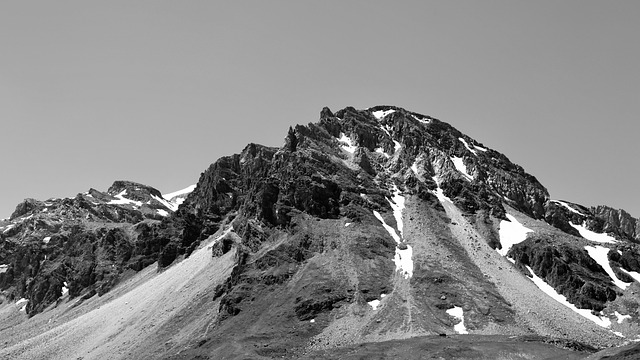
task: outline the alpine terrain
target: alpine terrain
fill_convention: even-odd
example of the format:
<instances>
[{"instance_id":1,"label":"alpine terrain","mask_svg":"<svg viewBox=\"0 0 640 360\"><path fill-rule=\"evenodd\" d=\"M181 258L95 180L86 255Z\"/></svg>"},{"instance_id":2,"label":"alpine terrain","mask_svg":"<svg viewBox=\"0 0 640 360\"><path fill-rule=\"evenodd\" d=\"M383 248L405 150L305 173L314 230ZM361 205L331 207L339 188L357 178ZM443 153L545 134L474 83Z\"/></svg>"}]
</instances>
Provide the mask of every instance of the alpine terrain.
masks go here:
<instances>
[{"instance_id":1,"label":"alpine terrain","mask_svg":"<svg viewBox=\"0 0 640 360\"><path fill-rule=\"evenodd\" d=\"M289 129L281 148L250 144L239 154L220 158L202 173L195 186L165 196L154 187L118 180L105 192L92 189L73 198L23 201L9 219L0 220L0 359L266 359L270 358L339 359L627 359L640 358L640 253L640 221L624 211L605 206L587 207L570 201L550 199L547 189L532 175L500 153L435 118L388 105L359 110L349 107L334 113L324 107L317 122Z\"/></svg>"}]
</instances>

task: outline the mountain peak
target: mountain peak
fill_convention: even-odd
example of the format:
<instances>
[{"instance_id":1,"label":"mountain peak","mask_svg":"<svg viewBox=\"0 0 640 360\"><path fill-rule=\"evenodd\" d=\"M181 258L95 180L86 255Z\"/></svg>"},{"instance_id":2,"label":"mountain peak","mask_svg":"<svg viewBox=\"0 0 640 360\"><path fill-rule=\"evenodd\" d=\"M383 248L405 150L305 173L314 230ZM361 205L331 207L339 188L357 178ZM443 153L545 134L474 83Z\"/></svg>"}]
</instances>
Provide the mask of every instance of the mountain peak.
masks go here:
<instances>
[{"instance_id":1,"label":"mountain peak","mask_svg":"<svg viewBox=\"0 0 640 360\"><path fill-rule=\"evenodd\" d=\"M569 201L551 200L545 187L535 177L497 151L436 118L385 104L361 110L349 107L334 112L324 107L317 122L289 128L281 148L249 144L238 154L223 157L210 164L194 186L162 196L157 189L130 181L116 181L106 193L92 189L71 199L26 200L11 221L0 221L0 293L29 314L86 306L79 317L110 322L99 335L131 353L128 357L147 358L152 348L156 357L296 357L355 346L378 348L380 339L395 341L399 349L410 339L472 342L485 335L502 336L518 356L543 347L558 358L566 358L554 344L582 354L622 342L638 333L640 268L639 221L622 211L606 207L588 208ZM53 340L57 358L101 357L113 349L97 343L91 355L66 350L67 334ZM79 303L108 291L123 278L154 263L161 272L154 277L146 270L122 287L126 294ZM37 354L38 348L12 338L0 355ZM143 339L132 348L129 335L120 332L123 318ZM91 336L94 326L78 320L76 336ZM527 351L531 339L539 339L536 349ZM122 317L112 318L112 309L122 309ZM130 311L133 302L146 316Z\"/></svg>"}]
</instances>

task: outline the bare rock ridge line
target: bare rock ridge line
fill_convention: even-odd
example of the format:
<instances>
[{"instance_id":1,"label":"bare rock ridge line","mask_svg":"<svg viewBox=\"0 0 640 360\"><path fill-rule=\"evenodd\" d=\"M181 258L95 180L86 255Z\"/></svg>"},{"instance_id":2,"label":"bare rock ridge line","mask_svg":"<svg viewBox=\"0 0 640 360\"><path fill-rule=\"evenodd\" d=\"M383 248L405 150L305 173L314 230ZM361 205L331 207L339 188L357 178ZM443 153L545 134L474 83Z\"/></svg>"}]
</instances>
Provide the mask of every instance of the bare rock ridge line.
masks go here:
<instances>
[{"instance_id":1,"label":"bare rock ridge line","mask_svg":"<svg viewBox=\"0 0 640 360\"><path fill-rule=\"evenodd\" d=\"M541 354L563 358L598 358L597 349L626 344L625 353L639 351L632 342L640 339L640 221L624 211L602 206L589 208L569 201L551 199L546 188L532 175L500 153L438 119L392 106L378 106L367 109L321 110L319 121L290 128L281 148L249 144L238 154L222 157L208 167L193 186L165 195L151 186L118 180L105 192L93 189L68 199L24 200L9 219L0 221L0 320L0 339L5 339L0 357L25 358L167 358L346 358L383 348L387 358L415 356L398 349L415 346L411 339L464 343L470 353L450 354L451 345L423 350L434 356L457 358L495 358L498 344L502 355ZM107 319L110 311L120 315Z\"/></svg>"}]
</instances>

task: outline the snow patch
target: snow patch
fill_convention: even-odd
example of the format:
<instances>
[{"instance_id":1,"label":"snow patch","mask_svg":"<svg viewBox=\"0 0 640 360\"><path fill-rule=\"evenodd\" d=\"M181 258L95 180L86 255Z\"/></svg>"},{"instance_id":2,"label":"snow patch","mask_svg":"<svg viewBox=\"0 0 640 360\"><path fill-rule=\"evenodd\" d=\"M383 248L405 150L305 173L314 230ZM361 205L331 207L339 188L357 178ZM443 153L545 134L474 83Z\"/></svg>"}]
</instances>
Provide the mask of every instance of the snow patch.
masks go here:
<instances>
[{"instance_id":1,"label":"snow patch","mask_svg":"<svg viewBox=\"0 0 640 360\"><path fill-rule=\"evenodd\" d=\"M380 300L376 300L378 299L374 300L373 300L367 303L374 309L372 310L377 310L377 309L380 304Z\"/></svg>"},{"instance_id":2,"label":"snow patch","mask_svg":"<svg viewBox=\"0 0 640 360\"><path fill-rule=\"evenodd\" d=\"M436 190L432 192L438 199L441 203L447 201L451 203L452 203L452 200L446 196L445 196L443 191L441 187L440 189L439 183L436 177L432 177L432 178L437 185L438 186Z\"/></svg>"},{"instance_id":3,"label":"snow patch","mask_svg":"<svg viewBox=\"0 0 640 360\"><path fill-rule=\"evenodd\" d=\"M581 225L577 225L569 222L570 225L579 231L580 235L584 238L591 241L602 243L617 243L617 240L611 236L605 233L596 233L586 228L586 221Z\"/></svg>"},{"instance_id":4,"label":"snow patch","mask_svg":"<svg viewBox=\"0 0 640 360\"><path fill-rule=\"evenodd\" d=\"M48 244L50 242L51 238L50 236L43 238L43 243Z\"/></svg>"},{"instance_id":5,"label":"snow patch","mask_svg":"<svg viewBox=\"0 0 640 360\"><path fill-rule=\"evenodd\" d=\"M455 307L450 309L446 310L446 313L455 318L460 320L459 324L454 325L454 330L459 334L468 334L468 332L464 324L464 320L463 309L460 307Z\"/></svg>"},{"instance_id":6,"label":"snow patch","mask_svg":"<svg viewBox=\"0 0 640 360\"><path fill-rule=\"evenodd\" d=\"M619 269L624 272L630 276L635 280L640 283L640 273L631 271L628 271L622 268Z\"/></svg>"},{"instance_id":7,"label":"snow patch","mask_svg":"<svg viewBox=\"0 0 640 360\"><path fill-rule=\"evenodd\" d=\"M373 213L376 218L380 221L385 229L396 242L396 243L400 243L401 241L400 237L397 234L393 228L387 224L386 223L380 214L380 213L374 210Z\"/></svg>"},{"instance_id":8,"label":"snow patch","mask_svg":"<svg viewBox=\"0 0 640 360\"><path fill-rule=\"evenodd\" d=\"M403 272L405 279L412 277L413 273L413 267L414 267L412 259L412 248L410 245L406 245L407 248L404 250L399 249L401 248L396 247L395 251L394 262L396 265L396 271L400 270Z\"/></svg>"},{"instance_id":9,"label":"snow patch","mask_svg":"<svg viewBox=\"0 0 640 360\"><path fill-rule=\"evenodd\" d=\"M584 246L585 250L588 252L589 256L597 262L605 271L610 277L615 285L624 290L632 284L626 283L618 279L610 265L607 255L610 249L605 247L599 246L592 247L590 246Z\"/></svg>"},{"instance_id":10,"label":"snow patch","mask_svg":"<svg viewBox=\"0 0 640 360\"><path fill-rule=\"evenodd\" d=\"M388 202L393 209L394 217L396 221L398 231L403 238L403 227L402 212L405 207L405 198L401 195L399 190L396 185L393 185L393 196L391 200L387 199Z\"/></svg>"},{"instance_id":11,"label":"snow patch","mask_svg":"<svg viewBox=\"0 0 640 360\"><path fill-rule=\"evenodd\" d=\"M630 319L632 318L631 315L625 315L621 314L616 311L614 311L614 315L616 316L618 325L619 324L621 323L626 319Z\"/></svg>"},{"instance_id":12,"label":"snow patch","mask_svg":"<svg viewBox=\"0 0 640 360\"><path fill-rule=\"evenodd\" d=\"M394 144L394 151L397 152L401 149L402 145L398 142L399 141L393 140Z\"/></svg>"},{"instance_id":13,"label":"snow patch","mask_svg":"<svg viewBox=\"0 0 640 360\"><path fill-rule=\"evenodd\" d=\"M62 292L62 296L63 296L67 295L69 291L68 284L66 281L63 283L64 285L61 290Z\"/></svg>"},{"instance_id":14,"label":"snow patch","mask_svg":"<svg viewBox=\"0 0 640 360\"><path fill-rule=\"evenodd\" d=\"M124 197L127 193L126 189L113 197L117 198L116 200L112 200L106 204L114 205L118 205L131 204L139 207L140 206L142 205L142 202L129 199Z\"/></svg>"},{"instance_id":15,"label":"snow patch","mask_svg":"<svg viewBox=\"0 0 640 360\"><path fill-rule=\"evenodd\" d=\"M395 248L394 262L396 266L396 271L401 270L405 278L405 279L410 278L413 274L412 247L406 244L406 249L402 250L398 247ZM392 204L392 202L388 200L394 209L394 215L398 224L398 229L402 235L402 225L401 212L404 207L404 197L400 196L403 199L401 200L393 196L397 203ZM374 210L373 213L376 218L380 221L385 229L396 242L398 245L402 241L400 236L396 233L395 229L387 224L379 213ZM398 223L397 212L398 210L400 214L400 220Z\"/></svg>"},{"instance_id":16,"label":"snow patch","mask_svg":"<svg viewBox=\"0 0 640 360\"><path fill-rule=\"evenodd\" d=\"M191 193L196 188L196 184L193 184L186 188L181 190L166 194L163 194L162 197L167 200L171 200L177 196L184 195ZM175 200L180 200L180 204L181 203L185 200L183 199L177 199Z\"/></svg>"},{"instance_id":17,"label":"snow patch","mask_svg":"<svg viewBox=\"0 0 640 360\"><path fill-rule=\"evenodd\" d=\"M572 212L583 216L588 216L584 214L573 208L568 204L565 202L558 200L552 200L550 201L558 204L561 205L566 208Z\"/></svg>"},{"instance_id":18,"label":"snow patch","mask_svg":"<svg viewBox=\"0 0 640 360\"><path fill-rule=\"evenodd\" d=\"M520 224L516 218L509 214L505 215L510 221L502 220L500 223L499 236L502 249L497 249L498 253L505 257L512 246L521 242L525 240L528 232L532 232L534 231Z\"/></svg>"},{"instance_id":19,"label":"snow patch","mask_svg":"<svg viewBox=\"0 0 640 360\"><path fill-rule=\"evenodd\" d=\"M351 225L353 223L347 222L349 223L345 223L345 227L347 227Z\"/></svg>"},{"instance_id":20,"label":"snow patch","mask_svg":"<svg viewBox=\"0 0 640 360\"><path fill-rule=\"evenodd\" d=\"M311 319L310 322L311 323L315 323L315 319Z\"/></svg>"},{"instance_id":21,"label":"snow patch","mask_svg":"<svg viewBox=\"0 0 640 360\"><path fill-rule=\"evenodd\" d=\"M456 169L466 177L469 181L473 181L473 178L467 171L466 165L464 164L463 159L464 158L456 157L452 157L450 158L454 165Z\"/></svg>"},{"instance_id":22,"label":"snow patch","mask_svg":"<svg viewBox=\"0 0 640 360\"><path fill-rule=\"evenodd\" d=\"M391 157L390 155L386 153L381 147L375 149L375 152L381 154L387 158L387 159Z\"/></svg>"},{"instance_id":23,"label":"snow patch","mask_svg":"<svg viewBox=\"0 0 640 360\"><path fill-rule=\"evenodd\" d=\"M416 159L413 163L410 168L412 171L416 176L420 176L418 166L418 159Z\"/></svg>"},{"instance_id":24,"label":"snow patch","mask_svg":"<svg viewBox=\"0 0 640 360\"><path fill-rule=\"evenodd\" d=\"M8 269L9 265L5 264L1 264L3 265L0 265L0 274L3 273L5 273Z\"/></svg>"},{"instance_id":25,"label":"snow patch","mask_svg":"<svg viewBox=\"0 0 640 360\"><path fill-rule=\"evenodd\" d=\"M396 110L391 109L389 110L380 110L372 112L372 115L378 120L380 120L390 114L395 112Z\"/></svg>"},{"instance_id":26,"label":"snow patch","mask_svg":"<svg viewBox=\"0 0 640 360\"><path fill-rule=\"evenodd\" d=\"M9 225L3 230L3 234L8 232L10 230L14 228L15 226L15 224L11 224Z\"/></svg>"},{"instance_id":27,"label":"snow patch","mask_svg":"<svg viewBox=\"0 0 640 360\"><path fill-rule=\"evenodd\" d=\"M155 195L151 195L153 196L151 197L160 203L164 206L172 211L176 211L178 209L179 203L174 203L170 202L163 198L159 197Z\"/></svg>"},{"instance_id":28,"label":"snow patch","mask_svg":"<svg viewBox=\"0 0 640 360\"><path fill-rule=\"evenodd\" d=\"M347 145L340 145L341 148L346 151L353 154L356 151L357 147L351 139L343 133L341 133L341 137L337 139L339 140L338 141Z\"/></svg>"},{"instance_id":29,"label":"snow patch","mask_svg":"<svg viewBox=\"0 0 640 360\"><path fill-rule=\"evenodd\" d=\"M165 217L169 215L169 213L165 210L161 209L157 209L157 213L162 216Z\"/></svg>"},{"instance_id":30,"label":"snow patch","mask_svg":"<svg viewBox=\"0 0 640 360\"><path fill-rule=\"evenodd\" d=\"M431 123L431 119L425 118L420 118L412 114L412 117L418 121L424 124L428 124Z\"/></svg>"},{"instance_id":31,"label":"snow patch","mask_svg":"<svg viewBox=\"0 0 640 360\"><path fill-rule=\"evenodd\" d=\"M462 142L467 149L468 150L473 153L473 154L477 156L477 154L476 150L472 149L465 140L465 139L461 137L457 138Z\"/></svg>"},{"instance_id":32,"label":"snow patch","mask_svg":"<svg viewBox=\"0 0 640 360\"><path fill-rule=\"evenodd\" d=\"M483 152L487 152L489 150L485 148L484 148L474 144L475 145L473 145L475 149Z\"/></svg>"},{"instance_id":33,"label":"snow patch","mask_svg":"<svg viewBox=\"0 0 640 360\"><path fill-rule=\"evenodd\" d=\"M24 304L19 311L24 312L26 312L26 307L29 301L29 300L25 298L22 298L15 303L16 306L20 306L20 305Z\"/></svg>"},{"instance_id":34,"label":"snow patch","mask_svg":"<svg viewBox=\"0 0 640 360\"><path fill-rule=\"evenodd\" d=\"M526 266L532 276L531 280L532 280L537 287L545 293L563 305L569 308L580 315L592 321L598 325L602 327L606 328L610 327L611 323L610 319L606 317L600 317L592 314L590 309L578 309L577 307L566 300L566 297L556 292L554 288L549 285L543 280L535 275L532 269L528 266Z\"/></svg>"}]
</instances>

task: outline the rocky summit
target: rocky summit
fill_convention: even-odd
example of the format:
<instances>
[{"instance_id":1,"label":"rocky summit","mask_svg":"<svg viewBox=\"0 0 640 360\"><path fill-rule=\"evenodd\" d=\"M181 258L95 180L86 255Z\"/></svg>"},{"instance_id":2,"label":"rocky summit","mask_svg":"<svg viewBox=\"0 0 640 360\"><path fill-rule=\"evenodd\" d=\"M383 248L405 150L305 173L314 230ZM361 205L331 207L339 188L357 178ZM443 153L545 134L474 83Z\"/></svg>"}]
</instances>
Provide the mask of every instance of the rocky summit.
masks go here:
<instances>
[{"instance_id":1,"label":"rocky summit","mask_svg":"<svg viewBox=\"0 0 640 360\"><path fill-rule=\"evenodd\" d=\"M24 200L9 219L0 222L0 357L15 359L195 359L328 358L565 359L640 358L635 341L640 340L640 221L624 211L605 206L587 207L569 201L550 199L547 189L532 175L500 153L439 119L392 106L378 106L360 111L350 107L334 112L324 107L317 122L290 128L281 148L250 144L239 154L220 158L202 173L195 186L165 196L150 186L117 180L105 193L92 189L71 199Z\"/></svg>"}]
</instances>

